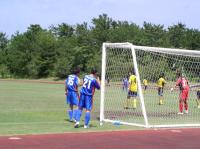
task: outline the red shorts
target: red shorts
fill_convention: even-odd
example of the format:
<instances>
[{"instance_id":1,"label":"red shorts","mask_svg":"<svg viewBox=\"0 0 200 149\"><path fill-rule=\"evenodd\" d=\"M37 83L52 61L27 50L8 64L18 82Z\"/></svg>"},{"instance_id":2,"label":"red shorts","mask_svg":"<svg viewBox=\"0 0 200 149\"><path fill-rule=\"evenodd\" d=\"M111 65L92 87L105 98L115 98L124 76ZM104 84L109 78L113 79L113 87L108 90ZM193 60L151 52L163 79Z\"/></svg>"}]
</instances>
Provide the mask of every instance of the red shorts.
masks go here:
<instances>
[{"instance_id":1,"label":"red shorts","mask_svg":"<svg viewBox=\"0 0 200 149\"><path fill-rule=\"evenodd\" d=\"M183 100L188 100L188 97L189 89L186 89L182 90L179 96L180 99Z\"/></svg>"}]
</instances>

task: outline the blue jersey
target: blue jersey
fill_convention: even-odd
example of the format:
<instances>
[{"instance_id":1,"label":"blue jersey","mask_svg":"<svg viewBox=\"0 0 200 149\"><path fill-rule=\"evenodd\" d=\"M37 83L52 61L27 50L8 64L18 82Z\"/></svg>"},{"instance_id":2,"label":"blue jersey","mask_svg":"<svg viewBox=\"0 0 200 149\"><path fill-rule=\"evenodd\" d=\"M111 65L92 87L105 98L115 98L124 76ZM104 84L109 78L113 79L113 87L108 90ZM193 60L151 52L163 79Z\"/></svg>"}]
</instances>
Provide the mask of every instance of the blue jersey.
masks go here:
<instances>
[{"instance_id":1,"label":"blue jersey","mask_svg":"<svg viewBox=\"0 0 200 149\"><path fill-rule=\"evenodd\" d=\"M77 76L73 74L74 75L69 75L66 81L66 87L68 91L73 91L77 92L78 90L77 91L78 87L78 84L79 80Z\"/></svg>"},{"instance_id":2,"label":"blue jersey","mask_svg":"<svg viewBox=\"0 0 200 149\"><path fill-rule=\"evenodd\" d=\"M128 86L128 79L127 78L123 78L123 84L124 86Z\"/></svg>"},{"instance_id":3,"label":"blue jersey","mask_svg":"<svg viewBox=\"0 0 200 149\"><path fill-rule=\"evenodd\" d=\"M80 92L82 94L92 96L94 95L95 88L100 89L100 85L95 78L89 75L86 75L83 80L83 85Z\"/></svg>"}]
</instances>

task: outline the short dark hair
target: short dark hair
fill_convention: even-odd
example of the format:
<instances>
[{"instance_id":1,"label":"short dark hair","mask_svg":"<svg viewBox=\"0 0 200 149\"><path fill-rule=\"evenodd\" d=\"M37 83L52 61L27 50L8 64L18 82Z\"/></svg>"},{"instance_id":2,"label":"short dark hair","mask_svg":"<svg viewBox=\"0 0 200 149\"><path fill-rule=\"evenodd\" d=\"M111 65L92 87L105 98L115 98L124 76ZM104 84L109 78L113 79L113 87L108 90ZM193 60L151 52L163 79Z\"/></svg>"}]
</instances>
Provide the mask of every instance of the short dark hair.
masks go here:
<instances>
[{"instance_id":1,"label":"short dark hair","mask_svg":"<svg viewBox=\"0 0 200 149\"><path fill-rule=\"evenodd\" d=\"M75 69L74 67L73 74L77 74L76 75L80 73L81 70L80 67L76 67Z\"/></svg>"},{"instance_id":2,"label":"short dark hair","mask_svg":"<svg viewBox=\"0 0 200 149\"><path fill-rule=\"evenodd\" d=\"M134 75L135 75L135 69L133 68L132 70L131 68L129 73L130 73Z\"/></svg>"},{"instance_id":3,"label":"short dark hair","mask_svg":"<svg viewBox=\"0 0 200 149\"><path fill-rule=\"evenodd\" d=\"M162 71L159 77L164 77L165 76L163 72Z\"/></svg>"},{"instance_id":4,"label":"short dark hair","mask_svg":"<svg viewBox=\"0 0 200 149\"><path fill-rule=\"evenodd\" d=\"M176 75L177 77L181 77L182 76L182 72L181 69L177 68L179 69L176 69Z\"/></svg>"},{"instance_id":5,"label":"short dark hair","mask_svg":"<svg viewBox=\"0 0 200 149\"><path fill-rule=\"evenodd\" d=\"M92 68L91 70L91 74L96 74L97 72L96 68Z\"/></svg>"}]
</instances>

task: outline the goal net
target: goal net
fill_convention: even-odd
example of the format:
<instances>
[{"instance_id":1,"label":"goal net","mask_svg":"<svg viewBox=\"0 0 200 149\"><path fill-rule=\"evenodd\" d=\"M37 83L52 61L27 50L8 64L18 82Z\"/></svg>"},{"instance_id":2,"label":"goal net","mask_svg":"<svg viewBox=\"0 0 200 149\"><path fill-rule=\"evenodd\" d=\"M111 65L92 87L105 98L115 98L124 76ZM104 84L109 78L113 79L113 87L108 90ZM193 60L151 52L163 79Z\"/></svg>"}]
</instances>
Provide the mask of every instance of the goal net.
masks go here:
<instances>
[{"instance_id":1,"label":"goal net","mask_svg":"<svg viewBox=\"0 0 200 149\"><path fill-rule=\"evenodd\" d=\"M198 109L198 103L197 92L200 88L200 51L191 50L175 49L162 48L138 46L133 45L129 43L104 43L102 47L102 74L101 79L102 85L101 92L100 115L100 121L102 125L105 122L111 122L115 124L123 124L146 127L173 127L200 126L200 105ZM171 88L175 86L177 78L177 69L187 78L190 87L188 100L188 114L183 103L184 114L178 114L179 110L179 96L180 92L179 88L174 88L173 92ZM127 84L127 80L129 80L130 72L134 73L136 77L137 91L137 96L127 99L128 91ZM162 75L166 82L163 89L163 96L158 95L158 86L157 84L158 80ZM147 88L145 89L143 79L147 79ZM160 99L162 99L162 103L160 103ZM135 97L136 101L133 101Z\"/></svg>"}]
</instances>

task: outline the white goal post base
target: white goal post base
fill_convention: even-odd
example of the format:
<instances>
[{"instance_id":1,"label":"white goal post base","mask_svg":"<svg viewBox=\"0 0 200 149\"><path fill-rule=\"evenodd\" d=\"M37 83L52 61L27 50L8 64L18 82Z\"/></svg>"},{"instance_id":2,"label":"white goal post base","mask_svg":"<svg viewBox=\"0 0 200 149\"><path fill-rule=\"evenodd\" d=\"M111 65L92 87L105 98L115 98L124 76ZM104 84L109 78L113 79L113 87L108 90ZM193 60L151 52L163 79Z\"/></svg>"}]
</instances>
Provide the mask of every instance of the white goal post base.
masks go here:
<instances>
[{"instance_id":1,"label":"white goal post base","mask_svg":"<svg viewBox=\"0 0 200 149\"><path fill-rule=\"evenodd\" d=\"M200 51L195 50L177 49L164 48L140 46L136 46L130 43L103 43L102 50L102 61L101 84L100 109L100 126L105 122L109 122L117 125L119 124L150 128L159 128L200 127L200 109L197 108L196 101L196 90L199 86L200 77L199 79L200 65ZM189 81L190 86L194 87L190 89L188 102L189 112L188 114L178 115L179 109L179 91L175 90L171 91L170 88L174 87L176 80L176 70L181 68L181 72L186 76ZM137 95L136 99L138 108L132 107L133 99L127 100L127 89L124 85L122 80L127 79L129 74L134 69L137 82ZM162 97L158 95L157 86L157 82L161 74L165 74L164 78L165 78L167 82L164 88L164 92ZM148 85L147 89L144 89L143 80L148 79ZM129 105L127 109L123 107L126 100ZM162 98L163 102L163 105L158 104L158 101ZM106 81L108 77L110 81L108 86ZM186 108L185 103L183 103L183 108Z\"/></svg>"}]
</instances>

